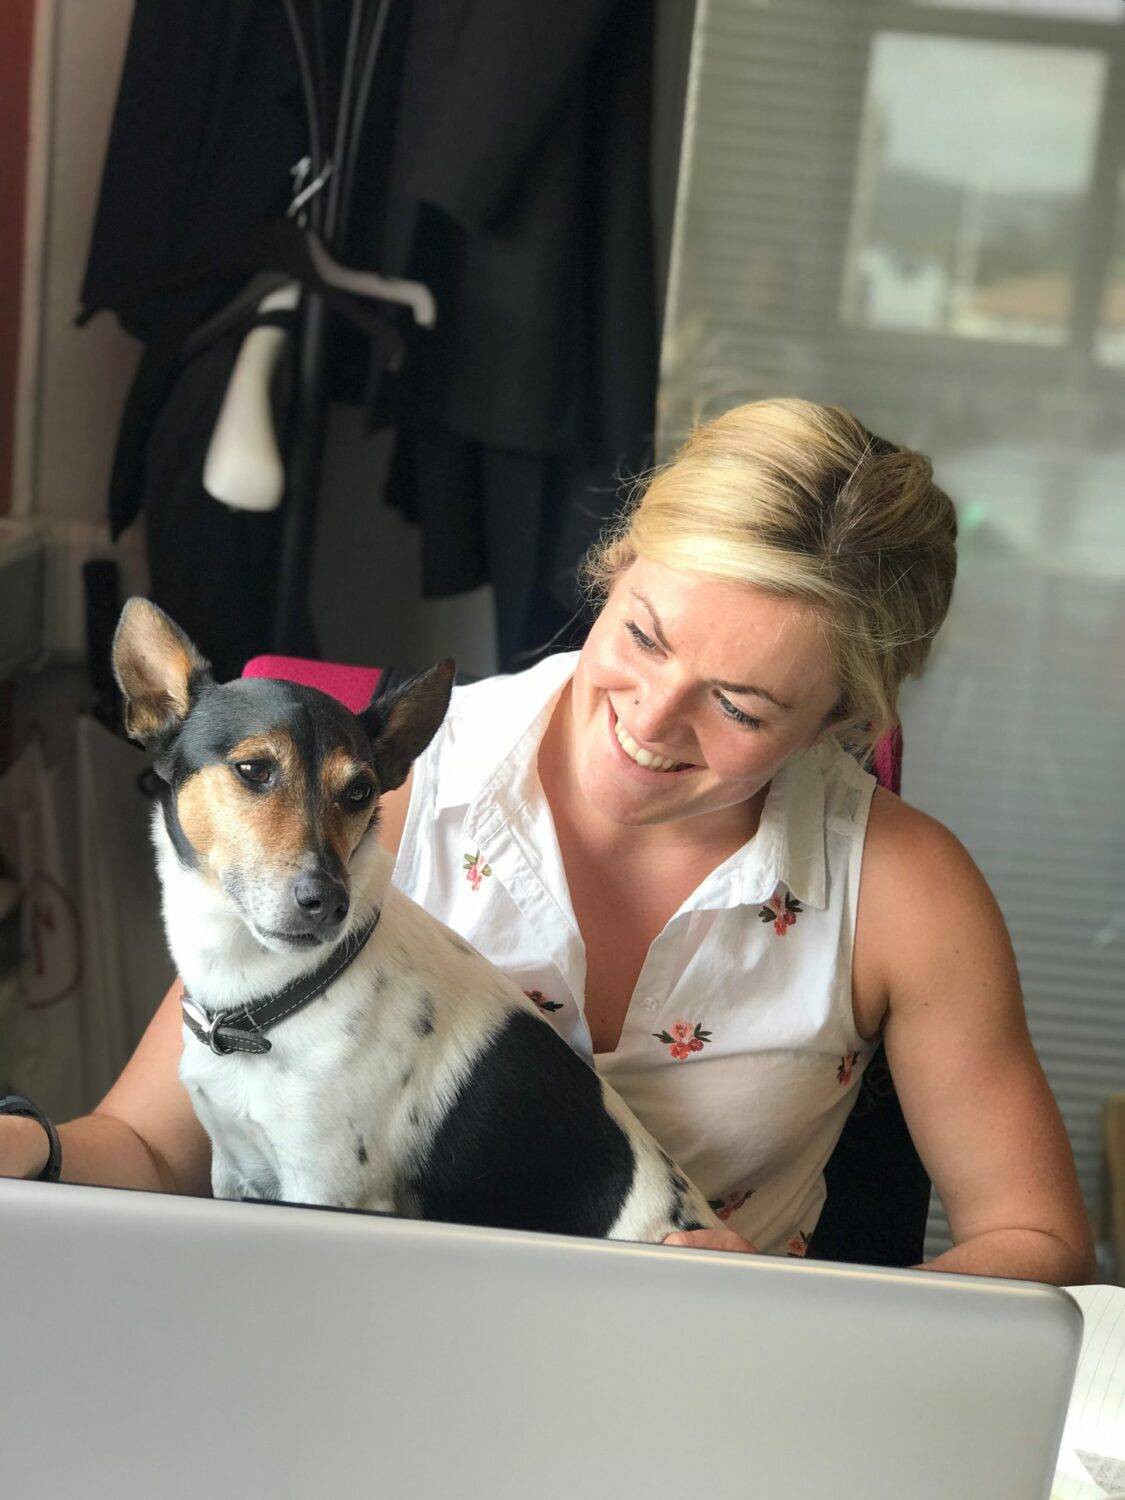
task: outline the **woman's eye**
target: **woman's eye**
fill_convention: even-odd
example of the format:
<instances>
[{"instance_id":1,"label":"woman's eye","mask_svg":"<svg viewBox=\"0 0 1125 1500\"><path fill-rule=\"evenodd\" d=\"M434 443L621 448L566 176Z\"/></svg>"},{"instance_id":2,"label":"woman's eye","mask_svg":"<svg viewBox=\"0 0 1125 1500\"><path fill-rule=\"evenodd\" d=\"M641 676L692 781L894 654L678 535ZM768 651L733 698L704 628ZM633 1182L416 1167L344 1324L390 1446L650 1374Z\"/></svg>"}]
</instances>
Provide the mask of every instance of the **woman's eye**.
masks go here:
<instances>
[{"instance_id":1,"label":"woman's eye","mask_svg":"<svg viewBox=\"0 0 1125 1500\"><path fill-rule=\"evenodd\" d=\"M255 786L260 786L269 781L272 773L272 763L268 761L243 761L235 764L235 769L238 775L246 782Z\"/></svg>"},{"instance_id":2,"label":"woman's eye","mask_svg":"<svg viewBox=\"0 0 1125 1500\"><path fill-rule=\"evenodd\" d=\"M628 631L637 645L645 651L653 651L657 649L656 642L639 629L635 622L628 620L625 623Z\"/></svg>"},{"instance_id":3,"label":"woman's eye","mask_svg":"<svg viewBox=\"0 0 1125 1500\"><path fill-rule=\"evenodd\" d=\"M373 794L374 788L370 782L355 783L346 791L344 800L352 807L362 806L370 800Z\"/></svg>"},{"instance_id":4,"label":"woman's eye","mask_svg":"<svg viewBox=\"0 0 1125 1500\"><path fill-rule=\"evenodd\" d=\"M744 728L756 730L762 728L762 720L750 715L739 709L721 693L716 695L717 699L724 714Z\"/></svg>"}]
</instances>

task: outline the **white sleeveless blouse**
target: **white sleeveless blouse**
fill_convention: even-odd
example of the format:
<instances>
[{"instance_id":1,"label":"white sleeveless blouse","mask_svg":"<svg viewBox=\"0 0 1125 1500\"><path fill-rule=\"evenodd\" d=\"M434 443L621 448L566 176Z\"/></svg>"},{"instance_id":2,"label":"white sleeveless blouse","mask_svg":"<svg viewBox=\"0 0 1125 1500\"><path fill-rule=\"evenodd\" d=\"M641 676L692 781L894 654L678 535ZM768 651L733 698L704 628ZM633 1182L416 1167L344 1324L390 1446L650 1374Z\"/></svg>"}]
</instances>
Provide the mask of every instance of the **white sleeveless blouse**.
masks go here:
<instances>
[{"instance_id":1,"label":"white sleeveless blouse","mask_svg":"<svg viewBox=\"0 0 1125 1500\"><path fill-rule=\"evenodd\" d=\"M825 1200L823 1170L857 1096L862 1070L874 1049L855 1029L851 982L853 937L866 824L875 780L833 742L794 756L772 780L757 833L698 886L654 940L639 976L616 1051L595 1056L583 1009L586 956L571 904L554 825L537 773L537 750L558 696L573 672L577 652L551 656L527 671L456 689L445 724L415 766L410 804L394 874L394 885L469 941L529 993L563 1038L619 1092L646 1127L707 1195L721 1219L765 1252L803 1256Z\"/></svg>"}]
</instances>

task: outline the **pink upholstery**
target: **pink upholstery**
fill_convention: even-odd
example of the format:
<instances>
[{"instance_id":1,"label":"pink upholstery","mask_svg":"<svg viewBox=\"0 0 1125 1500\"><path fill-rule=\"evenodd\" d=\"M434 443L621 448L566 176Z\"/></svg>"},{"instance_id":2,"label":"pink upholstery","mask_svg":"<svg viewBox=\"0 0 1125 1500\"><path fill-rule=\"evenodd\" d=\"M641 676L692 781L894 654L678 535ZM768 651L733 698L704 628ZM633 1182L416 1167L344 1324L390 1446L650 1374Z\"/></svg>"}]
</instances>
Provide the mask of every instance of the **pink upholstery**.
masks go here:
<instances>
[{"instance_id":1,"label":"pink upholstery","mask_svg":"<svg viewBox=\"0 0 1125 1500\"><path fill-rule=\"evenodd\" d=\"M358 713L367 706L384 669L352 666L284 656L262 655L248 661L241 674L246 677L278 678L317 688L336 698L353 712ZM872 768L880 785L898 794L901 788L902 738L901 728L895 727L876 744Z\"/></svg>"},{"instance_id":2,"label":"pink upholstery","mask_svg":"<svg viewBox=\"0 0 1125 1500\"><path fill-rule=\"evenodd\" d=\"M879 784L897 795L901 792L901 779L903 738L900 726L896 726L882 737L875 746L872 768Z\"/></svg>"},{"instance_id":3,"label":"pink upholstery","mask_svg":"<svg viewBox=\"0 0 1125 1500\"><path fill-rule=\"evenodd\" d=\"M260 655L247 662L241 674L245 677L277 678L316 688L337 699L354 714L366 708L382 675L382 668L359 667L277 655Z\"/></svg>"}]
</instances>

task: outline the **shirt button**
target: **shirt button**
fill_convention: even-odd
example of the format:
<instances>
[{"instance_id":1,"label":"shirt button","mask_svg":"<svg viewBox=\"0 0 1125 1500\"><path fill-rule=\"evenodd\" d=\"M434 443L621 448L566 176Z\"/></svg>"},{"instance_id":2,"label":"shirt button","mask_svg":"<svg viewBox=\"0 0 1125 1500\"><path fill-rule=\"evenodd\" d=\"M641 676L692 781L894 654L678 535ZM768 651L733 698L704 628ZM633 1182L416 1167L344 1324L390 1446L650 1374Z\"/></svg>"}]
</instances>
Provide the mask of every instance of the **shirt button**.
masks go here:
<instances>
[{"instance_id":1,"label":"shirt button","mask_svg":"<svg viewBox=\"0 0 1125 1500\"><path fill-rule=\"evenodd\" d=\"M642 1002L642 1007L644 1011L650 1014L655 1013L659 1007L659 1002L654 996L646 996Z\"/></svg>"}]
</instances>

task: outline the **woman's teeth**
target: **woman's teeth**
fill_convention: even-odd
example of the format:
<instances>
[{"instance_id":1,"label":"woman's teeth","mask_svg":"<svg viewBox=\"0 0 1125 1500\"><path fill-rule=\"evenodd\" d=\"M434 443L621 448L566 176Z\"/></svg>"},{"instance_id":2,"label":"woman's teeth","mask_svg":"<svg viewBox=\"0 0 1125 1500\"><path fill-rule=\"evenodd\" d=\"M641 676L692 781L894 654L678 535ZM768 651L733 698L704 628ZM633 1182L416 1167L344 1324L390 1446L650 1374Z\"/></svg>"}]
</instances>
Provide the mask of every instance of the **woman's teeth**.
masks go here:
<instances>
[{"instance_id":1,"label":"woman's teeth","mask_svg":"<svg viewBox=\"0 0 1125 1500\"><path fill-rule=\"evenodd\" d=\"M656 771L670 771L680 769L686 764L656 755L638 746L618 719L615 723L615 732L617 740L627 755L642 767Z\"/></svg>"}]
</instances>

